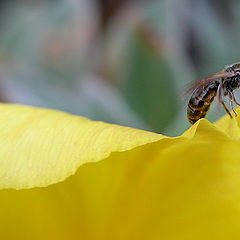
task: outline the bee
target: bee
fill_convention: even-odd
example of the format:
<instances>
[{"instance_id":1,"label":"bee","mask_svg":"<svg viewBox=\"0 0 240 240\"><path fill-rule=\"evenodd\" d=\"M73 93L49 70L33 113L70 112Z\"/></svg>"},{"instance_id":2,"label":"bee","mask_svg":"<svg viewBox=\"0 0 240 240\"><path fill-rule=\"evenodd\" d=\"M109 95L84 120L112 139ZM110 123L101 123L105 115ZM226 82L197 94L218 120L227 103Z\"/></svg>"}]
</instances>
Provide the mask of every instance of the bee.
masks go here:
<instances>
[{"instance_id":1,"label":"bee","mask_svg":"<svg viewBox=\"0 0 240 240\"><path fill-rule=\"evenodd\" d=\"M233 91L240 87L240 63L235 63L225 67L223 70L214 74L194 82L188 89L186 93L192 93L188 104L187 111L187 116L190 123L193 124L200 119L205 117L208 112L213 101L216 96L219 104L223 106L228 115L232 118L233 117L230 111L227 107L224 101L226 97L230 100L231 109L237 117L237 113L234 111L233 104L240 105L237 101L234 95Z\"/></svg>"}]
</instances>

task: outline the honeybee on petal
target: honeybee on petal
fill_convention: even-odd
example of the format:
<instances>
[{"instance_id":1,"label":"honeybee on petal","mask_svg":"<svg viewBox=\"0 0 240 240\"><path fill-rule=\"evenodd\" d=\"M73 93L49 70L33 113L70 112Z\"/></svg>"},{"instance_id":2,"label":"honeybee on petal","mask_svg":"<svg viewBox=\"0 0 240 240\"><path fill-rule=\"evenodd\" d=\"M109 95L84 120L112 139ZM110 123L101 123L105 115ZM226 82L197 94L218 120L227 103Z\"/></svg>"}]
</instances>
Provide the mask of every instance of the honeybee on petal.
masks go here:
<instances>
[{"instance_id":1,"label":"honeybee on petal","mask_svg":"<svg viewBox=\"0 0 240 240\"><path fill-rule=\"evenodd\" d=\"M237 115L233 108L233 103L240 105L237 101L234 95L233 91L240 87L240 63L235 63L225 67L223 70L207 77L194 82L188 89L186 93L192 93L188 104L187 111L187 116L190 123L193 124L200 119L205 117L208 112L211 104L216 96L218 101L223 107L228 114L232 119L232 114L225 104L224 99L227 98L230 100L231 110Z\"/></svg>"}]
</instances>

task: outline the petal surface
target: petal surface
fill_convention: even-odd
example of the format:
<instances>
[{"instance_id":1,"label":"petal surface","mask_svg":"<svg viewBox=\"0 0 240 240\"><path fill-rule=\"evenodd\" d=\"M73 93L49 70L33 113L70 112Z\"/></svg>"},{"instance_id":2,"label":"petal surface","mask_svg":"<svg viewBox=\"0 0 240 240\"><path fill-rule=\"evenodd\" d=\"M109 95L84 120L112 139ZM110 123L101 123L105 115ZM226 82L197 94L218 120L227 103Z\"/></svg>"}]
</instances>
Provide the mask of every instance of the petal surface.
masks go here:
<instances>
[{"instance_id":1,"label":"petal surface","mask_svg":"<svg viewBox=\"0 0 240 240\"><path fill-rule=\"evenodd\" d=\"M1 126L0 141L1 148L0 153L0 188L16 188L16 189L46 186L63 180L75 173L78 168L85 163L96 162L108 157L111 152L128 150L138 146L153 142L161 139L165 136L136 129L118 126L101 122L91 121L85 118L68 114L58 111L16 105L4 104L0 104L0 122Z\"/></svg>"},{"instance_id":2,"label":"petal surface","mask_svg":"<svg viewBox=\"0 0 240 240\"><path fill-rule=\"evenodd\" d=\"M41 169L40 174L45 180L39 184L33 176L35 172L22 170L22 175L16 177L11 186L16 188L47 185L58 181L67 180L44 188L35 188L24 190L1 190L0 195L1 210L0 225L2 239L85 239L89 240L100 239L166 240L216 239L223 240L240 238L240 144L238 138L238 119L232 119L224 118L213 124L204 119L199 121L180 137L172 138L135 129L122 127L104 123L94 122L87 119L53 111L13 105L4 105L2 110L5 114L5 125L11 124L7 131L3 126L3 131L7 140L11 140L13 144L5 145L11 148L20 145L18 149L18 155L8 155L8 162L14 161L17 165L26 159ZM65 158L60 158L61 167L67 165L62 175L53 168L48 173L48 167L52 165L51 157L61 156L62 150ZM50 140L47 145L52 144L45 153L41 144L47 135ZM15 173L6 163L5 171ZM51 152L57 142L63 145ZM33 131L31 141L24 140ZM1 180L3 187L9 187L5 181ZM39 149L32 155L27 151ZM25 145L25 152L20 148ZM37 135L39 143L35 142ZM69 150L63 150L68 145ZM15 112L16 119L12 120ZM49 177L44 178L47 172ZM76 149L70 138L76 145ZM67 179L72 173L76 173ZM42 137L40 132L44 133Z\"/></svg>"}]
</instances>

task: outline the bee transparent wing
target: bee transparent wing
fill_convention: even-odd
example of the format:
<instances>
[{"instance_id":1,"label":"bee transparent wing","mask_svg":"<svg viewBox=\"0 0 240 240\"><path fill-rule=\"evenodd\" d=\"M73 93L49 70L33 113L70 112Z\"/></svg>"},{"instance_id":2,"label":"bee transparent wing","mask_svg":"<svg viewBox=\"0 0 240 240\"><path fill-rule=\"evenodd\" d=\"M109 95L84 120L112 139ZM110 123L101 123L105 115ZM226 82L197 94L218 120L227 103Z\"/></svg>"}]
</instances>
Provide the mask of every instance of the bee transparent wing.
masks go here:
<instances>
[{"instance_id":1,"label":"bee transparent wing","mask_svg":"<svg viewBox=\"0 0 240 240\"><path fill-rule=\"evenodd\" d=\"M187 85L184 90L183 97L185 99L194 91L198 89L200 89L212 83L218 79L222 78L226 78L234 76L234 73L228 72L221 72L223 71L216 73L207 77L201 79L193 82Z\"/></svg>"}]
</instances>

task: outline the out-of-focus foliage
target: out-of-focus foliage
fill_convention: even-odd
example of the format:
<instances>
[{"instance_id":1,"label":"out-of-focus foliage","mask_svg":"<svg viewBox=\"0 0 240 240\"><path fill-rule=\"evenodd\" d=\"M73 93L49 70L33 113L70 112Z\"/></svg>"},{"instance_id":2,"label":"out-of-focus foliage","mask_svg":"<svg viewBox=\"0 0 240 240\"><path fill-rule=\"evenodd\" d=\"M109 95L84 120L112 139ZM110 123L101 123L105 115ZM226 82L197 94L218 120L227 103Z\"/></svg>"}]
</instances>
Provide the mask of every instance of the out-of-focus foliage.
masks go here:
<instances>
[{"instance_id":1,"label":"out-of-focus foliage","mask_svg":"<svg viewBox=\"0 0 240 240\"><path fill-rule=\"evenodd\" d=\"M187 83L219 70L228 64L239 61L240 41L239 42L240 5L238 1L211 0L194 1L190 0L120 1L87 0L33 1L22 0L22 1L5 1L1 8L0 31L0 69L1 85L0 98L2 100L58 109L100 120L146 129L172 135L180 134L189 125L186 119L186 108L187 102L181 98L184 87ZM214 120L221 115L214 110L209 113L209 119Z\"/></svg>"}]
</instances>

